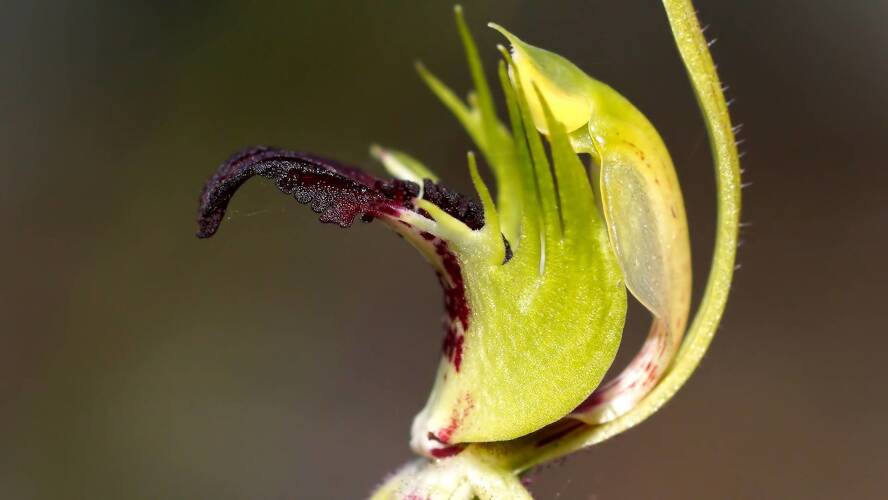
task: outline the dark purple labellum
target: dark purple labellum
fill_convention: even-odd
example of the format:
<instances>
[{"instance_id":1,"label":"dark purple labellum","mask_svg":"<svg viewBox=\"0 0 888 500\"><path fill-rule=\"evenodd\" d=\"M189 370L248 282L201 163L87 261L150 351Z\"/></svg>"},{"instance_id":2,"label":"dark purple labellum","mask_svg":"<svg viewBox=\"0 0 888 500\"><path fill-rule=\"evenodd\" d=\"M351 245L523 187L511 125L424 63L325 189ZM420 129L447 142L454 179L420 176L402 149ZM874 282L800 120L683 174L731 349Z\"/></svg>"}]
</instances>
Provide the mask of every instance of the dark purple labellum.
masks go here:
<instances>
[{"instance_id":1,"label":"dark purple labellum","mask_svg":"<svg viewBox=\"0 0 888 500\"><path fill-rule=\"evenodd\" d=\"M205 187L200 199L197 237L206 238L214 235L222 221L229 202L239 187L250 178L258 175L273 181L282 192L290 194L300 203L307 204L320 216L320 222L337 224L342 227L349 227L358 215L368 221L380 215L396 216L400 209L414 210L413 201L419 194L419 186L413 182L400 180L381 180L359 170L308 154L293 151L263 147L256 147L236 154L220 166ZM444 211L463 222L473 230L484 226L483 210L476 201L427 180L424 184L424 198L441 207Z\"/></svg>"}]
</instances>

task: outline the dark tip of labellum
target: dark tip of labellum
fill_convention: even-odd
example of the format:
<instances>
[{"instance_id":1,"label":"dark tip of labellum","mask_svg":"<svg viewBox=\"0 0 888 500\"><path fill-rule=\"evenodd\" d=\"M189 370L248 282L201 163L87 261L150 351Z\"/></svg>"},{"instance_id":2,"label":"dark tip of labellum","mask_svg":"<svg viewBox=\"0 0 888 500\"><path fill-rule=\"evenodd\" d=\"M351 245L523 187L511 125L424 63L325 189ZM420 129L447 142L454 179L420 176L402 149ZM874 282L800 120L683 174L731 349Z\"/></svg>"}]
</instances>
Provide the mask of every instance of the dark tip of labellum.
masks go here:
<instances>
[{"instance_id":1,"label":"dark tip of labellum","mask_svg":"<svg viewBox=\"0 0 888 500\"><path fill-rule=\"evenodd\" d=\"M318 215L321 222L337 224L342 227L349 227L358 215L367 220L402 208L413 209L413 200L419 195L419 186L413 182L401 180L382 180L351 167L344 166L336 162L300 152L264 147L256 147L235 154L220 166L205 186L200 198L197 237L208 238L218 230L230 200L241 185L256 175L272 180L283 193L292 195L299 203L308 204ZM424 197L474 230L484 226L483 208L474 200L427 180L424 183Z\"/></svg>"},{"instance_id":2,"label":"dark tip of labellum","mask_svg":"<svg viewBox=\"0 0 888 500\"><path fill-rule=\"evenodd\" d=\"M419 188L415 183L404 181L381 181L359 170L341 165L334 162L294 151L257 147L235 154L220 166L205 186L200 200L197 237L204 238L212 236L217 230L222 221L229 202L239 187L249 179L257 175L272 180L283 193L292 195L299 203L310 204L313 211L319 214L321 222L335 223L343 227L349 227L358 215L371 217L382 213L387 209L410 206L411 200L419 194Z\"/></svg>"}]
</instances>

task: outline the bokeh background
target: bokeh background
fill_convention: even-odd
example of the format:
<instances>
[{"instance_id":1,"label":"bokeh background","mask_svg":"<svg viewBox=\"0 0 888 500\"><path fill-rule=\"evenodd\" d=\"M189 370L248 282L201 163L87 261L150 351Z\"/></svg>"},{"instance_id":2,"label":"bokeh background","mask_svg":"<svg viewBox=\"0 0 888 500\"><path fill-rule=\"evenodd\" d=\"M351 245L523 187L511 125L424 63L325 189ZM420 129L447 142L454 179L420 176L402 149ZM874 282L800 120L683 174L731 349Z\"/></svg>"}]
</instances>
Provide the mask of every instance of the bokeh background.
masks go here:
<instances>
[{"instance_id":1,"label":"bokeh background","mask_svg":"<svg viewBox=\"0 0 888 500\"><path fill-rule=\"evenodd\" d=\"M359 498L409 456L409 422L425 400L439 354L441 297L433 274L411 248L374 223L345 230L318 224L313 213L259 180L243 188L217 238L200 242L193 236L197 195L217 164L243 145L272 144L328 155L381 173L366 151L371 142L402 148L423 159L459 189L470 187L464 161L469 140L416 77L412 64L417 57L460 91L469 85L448 2L5 2L0 20L0 172L0 216L4 228L0 253L0 499L232 499ZM644 425L536 475L531 488L540 499L731 498L883 498L888 470L888 419L885 306L888 212L885 156L888 61L888 5L885 1L701 1L697 2L730 96L745 144L744 240L736 282L722 328L698 373L673 401ZM500 38L482 25L494 19L534 43L557 51L629 96L658 126L675 159L689 208L698 298L713 239L714 187L704 129L658 2L589 0L566 2L490 1L464 4L490 70ZM635 308L621 359L640 344L647 318Z\"/></svg>"}]
</instances>

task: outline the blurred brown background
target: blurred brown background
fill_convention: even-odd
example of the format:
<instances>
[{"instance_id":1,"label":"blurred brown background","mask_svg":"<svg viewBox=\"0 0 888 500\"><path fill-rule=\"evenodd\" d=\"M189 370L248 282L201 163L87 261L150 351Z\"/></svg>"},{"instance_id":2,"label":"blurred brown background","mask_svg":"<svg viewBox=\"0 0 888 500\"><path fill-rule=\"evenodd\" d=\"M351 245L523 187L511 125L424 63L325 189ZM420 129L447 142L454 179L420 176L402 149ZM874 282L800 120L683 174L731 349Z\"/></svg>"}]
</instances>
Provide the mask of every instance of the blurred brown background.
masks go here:
<instances>
[{"instance_id":1,"label":"blurred brown background","mask_svg":"<svg viewBox=\"0 0 888 500\"><path fill-rule=\"evenodd\" d=\"M464 159L469 140L413 73L417 57L462 92L469 85L448 2L355 2L199 3L71 2L5 2L0 25L0 142L3 152L0 213L4 226L0 296L0 499L263 499L363 497L384 475L411 457L407 444L410 419L424 402L439 354L441 297L432 273L413 250L377 225L359 225L348 231L318 224L314 214L260 181L248 184L233 203L230 219L212 241L194 239L196 199L204 181L228 154L248 144L270 144L312 151L381 172L368 158L368 143L377 142L413 152L462 190L469 186ZM725 82L737 101L731 110L746 142L745 242L726 320L700 370L673 402L641 426L540 474L531 488L540 499L731 498L883 498L888 470L885 354L888 334L876 311L885 304L888 213L885 155L888 61L887 2L757 1L697 1ZM558 51L630 97L660 129L675 159L689 208L698 286L704 278L713 235L714 187L702 122L658 2L592 0L569 2L466 2L467 15L491 70L499 37L482 25L495 19L533 43ZM638 346L646 319L631 318L624 350Z\"/></svg>"}]
</instances>

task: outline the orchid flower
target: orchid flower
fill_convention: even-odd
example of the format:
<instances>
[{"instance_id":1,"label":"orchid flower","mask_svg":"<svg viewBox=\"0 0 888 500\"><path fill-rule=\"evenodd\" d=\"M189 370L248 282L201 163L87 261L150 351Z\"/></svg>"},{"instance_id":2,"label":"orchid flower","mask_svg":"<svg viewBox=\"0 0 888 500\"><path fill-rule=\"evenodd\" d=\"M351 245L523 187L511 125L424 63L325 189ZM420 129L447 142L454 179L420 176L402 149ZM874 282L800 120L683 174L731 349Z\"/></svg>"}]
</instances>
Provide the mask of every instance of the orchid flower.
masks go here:
<instances>
[{"instance_id":1,"label":"orchid flower","mask_svg":"<svg viewBox=\"0 0 888 500\"><path fill-rule=\"evenodd\" d=\"M242 151L223 163L207 184L200 199L199 238L216 234L233 193L249 178L260 175L320 215L320 221L348 227L358 218L366 222L377 220L405 238L434 267L444 292L445 326L441 360L429 399L413 421L410 445L421 458L398 471L378 489L373 498L530 498L518 476L532 467L603 440L636 425L661 407L689 377L709 344L723 310L732 275L739 214L739 174L737 154L727 109L708 50L689 0L663 0L671 26L706 120L716 162L719 201L718 234L712 270L699 312L688 329L691 283L688 229L680 187L669 153L655 128L635 106L609 86L594 79L563 57L526 43L498 25L490 24L511 44L511 51L502 48L497 77L506 101L507 124L499 119L479 54L458 6L455 15L475 88L465 102L420 64L417 71L467 131L494 175L496 200L480 174L473 152L466 157L478 200L446 188L432 171L406 153L375 146L370 151L394 178L384 179L312 154L264 147ZM626 315L627 291L649 310L653 320L648 339L634 359L609 382L601 384L617 353ZM591 156L589 173L580 155Z\"/></svg>"}]
</instances>

